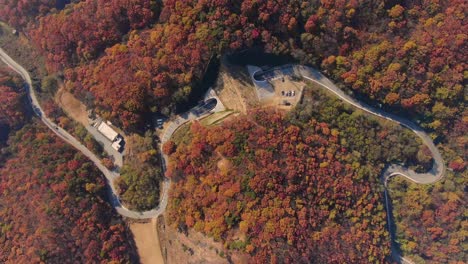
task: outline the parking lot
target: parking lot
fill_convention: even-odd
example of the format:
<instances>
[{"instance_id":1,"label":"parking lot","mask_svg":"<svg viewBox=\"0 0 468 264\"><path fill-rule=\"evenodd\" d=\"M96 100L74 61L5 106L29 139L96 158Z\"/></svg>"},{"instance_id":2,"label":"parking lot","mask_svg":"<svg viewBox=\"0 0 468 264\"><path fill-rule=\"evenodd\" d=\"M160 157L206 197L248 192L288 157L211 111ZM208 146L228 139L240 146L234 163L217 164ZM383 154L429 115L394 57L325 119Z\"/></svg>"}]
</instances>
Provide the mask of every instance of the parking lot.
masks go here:
<instances>
[{"instance_id":1,"label":"parking lot","mask_svg":"<svg viewBox=\"0 0 468 264\"><path fill-rule=\"evenodd\" d=\"M305 84L296 72L294 67L291 65L287 65L283 67L277 67L269 69L264 69L265 71L258 67L249 65L248 69L257 92L259 102L264 106L280 108L281 109L288 110L295 106L300 101Z\"/></svg>"},{"instance_id":2,"label":"parking lot","mask_svg":"<svg viewBox=\"0 0 468 264\"><path fill-rule=\"evenodd\" d=\"M288 109L296 105L300 100L302 92L304 85L302 82L298 82L294 81L288 76L284 76L284 77L272 79L270 81L275 90L274 103L280 108Z\"/></svg>"}]
</instances>

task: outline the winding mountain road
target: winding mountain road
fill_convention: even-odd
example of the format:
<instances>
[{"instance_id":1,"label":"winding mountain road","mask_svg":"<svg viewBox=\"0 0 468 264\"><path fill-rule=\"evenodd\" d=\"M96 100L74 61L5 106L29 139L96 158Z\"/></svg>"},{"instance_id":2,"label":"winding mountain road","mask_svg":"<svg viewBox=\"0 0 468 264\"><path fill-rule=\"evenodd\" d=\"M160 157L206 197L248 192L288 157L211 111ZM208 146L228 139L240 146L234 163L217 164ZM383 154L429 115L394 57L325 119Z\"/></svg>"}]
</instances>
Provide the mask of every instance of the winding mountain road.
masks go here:
<instances>
[{"instance_id":1,"label":"winding mountain road","mask_svg":"<svg viewBox=\"0 0 468 264\"><path fill-rule=\"evenodd\" d=\"M362 110L371 114L397 123L413 131L429 149L432 155L434 161L431 170L425 173L419 173L402 166L394 164L389 165L382 173L382 179L384 186L384 193L387 216L388 229L391 237L391 241L392 257L400 263L414 264L412 261L401 256L398 251L395 242L396 235L394 230L391 228L392 222L390 207L390 200L388 196L388 192L387 183L390 178L396 176L402 176L413 182L420 184L432 184L440 180L444 177L445 171L444 161L439 151L428 134L427 134L418 126L409 120L383 111L379 109L370 106L364 103L356 101L341 90L331 81L313 68L302 66L296 66L304 78L318 84L332 92L344 101Z\"/></svg>"},{"instance_id":2,"label":"winding mountain road","mask_svg":"<svg viewBox=\"0 0 468 264\"><path fill-rule=\"evenodd\" d=\"M93 162L104 175L109 186L109 194L110 202L117 212L123 216L134 219L148 219L155 218L164 213L168 203L168 193L172 182L168 178L164 178L162 185L162 195L158 207L147 211L136 211L126 208L120 201L114 182L121 174L110 170L104 166L99 158L76 139L66 131L50 120L45 114L40 105L33 87L31 78L28 72L8 55L4 50L0 48L0 59L21 76L25 81L27 94L35 113L46 126L62 139L81 152ZM166 164L168 157L162 151L162 145L170 139L175 131L181 126L189 121L198 119L210 112L222 111L225 108L208 109L200 107L194 107L189 111L178 116L173 120L168 122L165 129L160 137L161 141L160 148L162 171L166 172ZM204 99L217 98L213 95L210 95Z\"/></svg>"},{"instance_id":3,"label":"winding mountain road","mask_svg":"<svg viewBox=\"0 0 468 264\"><path fill-rule=\"evenodd\" d=\"M390 204L387 192L387 183L390 178L396 176L402 176L418 184L431 184L436 182L443 178L445 170L444 161L440 153L430 137L418 126L412 122L404 118L382 111L382 110L357 101L347 95L331 81L319 72L311 67L296 65L289 65L281 68L287 73L293 72L300 75L305 79L315 83L330 91L344 101L362 110L371 114L397 123L413 131L429 149L434 160L433 165L430 171L425 173L418 173L405 167L394 164L389 165L382 173L382 180L385 187L385 196L388 220L389 227L391 225L391 221L389 209ZM171 183L169 179L165 178L163 185L163 193L158 207L152 210L141 212L133 211L124 207L121 203L114 185L114 180L120 176L118 173L108 170L102 163L98 157L67 132L58 126L45 116L44 112L40 106L33 88L31 78L29 74L22 66L17 63L0 48L0 59L22 76L27 85L27 93L36 114L46 126L61 138L84 154L99 168L106 178L110 187L110 200L113 206L118 213L126 217L137 219L145 219L157 217L165 211L168 201L168 193ZM161 145L171 138L176 129L186 122L199 118L201 116L188 113L180 116L170 123L161 136ZM412 262L398 255L392 246L392 256L401 262L408 263ZM167 157L162 153L162 162L163 172L166 168ZM395 235L393 231L389 228L392 240L394 242ZM254 78L251 79L255 82Z\"/></svg>"},{"instance_id":4,"label":"winding mountain road","mask_svg":"<svg viewBox=\"0 0 468 264\"><path fill-rule=\"evenodd\" d=\"M383 181L386 187L389 178L399 175L404 177L416 183L423 184L431 184L436 182L443 178L445 170L444 161L439 151L433 142L430 136L424 132L421 128L411 121L401 117L385 112L382 110L357 101L347 95L331 81L315 69L304 66L295 66L297 71L306 79L318 84L332 92L344 101L362 110L371 114L397 123L413 131L429 149L434 160L431 170L425 173L418 173L408 168L393 164L387 167L383 174Z\"/></svg>"},{"instance_id":5,"label":"winding mountain road","mask_svg":"<svg viewBox=\"0 0 468 264\"><path fill-rule=\"evenodd\" d=\"M423 184L429 184L437 182L444 176L445 168L444 161L440 153L430 137L421 128L411 121L406 119L386 112L382 110L368 105L362 102L357 101L346 94L340 89L330 80L318 71L311 67L299 65L285 65L267 71L270 72L278 71L285 75L289 75L294 74L302 76L305 79L315 83L335 94L337 96L342 100L361 110L384 119L392 121L413 131L429 149L434 160L431 170L425 173L417 173L414 171L402 166L394 164L388 166L382 174L383 182L386 188L388 179L397 175L402 176L416 183ZM254 83L259 82L252 75L251 77Z\"/></svg>"},{"instance_id":6,"label":"winding mountain road","mask_svg":"<svg viewBox=\"0 0 468 264\"><path fill-rule=\"evenodd\" d=\"M388 227L392 243L392 257L401 263L413 263L413 262L399 255L394 244L395 238L395 234L391 227L392 223L390 207L390 201L388 196L387 187L388 180L392 177L397 176L402 176L413 182L420 184L431 184L440 180L444 177L445 169L444 161L439 151L428 134L424 132L421 128L411 121L401 117L385 112L382 110L357 101L346 94L340 89L330 80L322 74L313 68L307 66L295 65L286 65L278 67L273 70L268 70L273 72L275 70L280 72L284 75L296 74L301 76L305 79L315 83L335 94L342 100L366 112L384 119L392 121L413 131L422 141L426 145L430 151L434 160L431 170L425 173L418 173L408 168L394 164L388 165L382 173L382 180L385 188L384 192L387 214ZM254 76L250 76L254 83L256 82Z\"/></svg>"},{"instance_id":7,"label":"winding mountain road","mask_svg":"<svg viewBox=\"0 0 468 264\"><path fill-rule=\"evenodd\" d=\"M46 126L58 136L78 150L92 161L104 175L110 188L109 189L109 195L111 204L120 215L130 218L137 219L148 219L156 217L163 213L165 211L168 201L168 191L170 187L170 180L166 178L162 185L163 191L158 208L141 212L128 209L123 206L118 197L118 193L114 184L114 180L120 176L119 174L106 168L98 157L83 145L76 139L66 131L53 122L46 116L39 103L36 96L29 73L0 48L0 59L21 76L25 80L28 97L35 113ZM173 131L165 131L164 138L170 138ZM166 135L167 132L171 135Z\"/></svg>"}]
</instances>

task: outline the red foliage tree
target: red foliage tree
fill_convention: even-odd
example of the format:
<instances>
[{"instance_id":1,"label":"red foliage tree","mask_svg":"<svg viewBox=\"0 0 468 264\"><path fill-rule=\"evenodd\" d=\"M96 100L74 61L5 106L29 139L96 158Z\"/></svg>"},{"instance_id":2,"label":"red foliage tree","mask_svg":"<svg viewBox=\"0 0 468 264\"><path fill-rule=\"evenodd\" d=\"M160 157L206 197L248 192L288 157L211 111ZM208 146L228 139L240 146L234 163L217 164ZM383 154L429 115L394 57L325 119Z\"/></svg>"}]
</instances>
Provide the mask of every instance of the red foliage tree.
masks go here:
<instances>
[{"instance_id":1,"label":"red foliage tree","mask_svg":"<svg viewBox=\"0 0 468 264\"><path fill-rule=\"evenodd\" d=\"M132 29L142 28L148 25L153 19L153 14L151 10L150 1L140 0L114 0L110 1L100 0L86 0L67 9L57 14L47 16L40 19L38 27L31 31L31 35L38 45L47 55L48 66L51 71L55 71L74 64L75 63L88 61L94 58L107 47L115 43L119 42L122 36Z\"/></svg>"},{"instance_id":2,"label":"red foliage tree","mask_svg":"<svg viewBox=\"0 0 468 264\"><path fill-rule=\"evenodd\" d=\"M186 225L224 242L231 249L236 249L251 253L254 263L278 262L285 263L307 263L311 258L319 262L344 262L348 263L363 262L373 259L384 260L389 251L388 235L385 229L385 215L378 192L373 191L373 185L348 164L345 157L349 155L345 149L338 147L339 138L325 123L312 120L303 127L289 124L281 114L265 111L257 111L251 119L244 117L225 123L220 127L206 128L195 122L191 128L191 141L186 145L180 145L171 156L169 177L179 176L172 189L168 217L176 225ZM226 159L219 151L225 144L231 144L234 149ZM250 240L236 240L240 235L232 230L238 230ZM370 232L367 226L371 221L375 228ZM236 164L230 166L226 169L228 163Z\"/></svg>"}]
</instances>

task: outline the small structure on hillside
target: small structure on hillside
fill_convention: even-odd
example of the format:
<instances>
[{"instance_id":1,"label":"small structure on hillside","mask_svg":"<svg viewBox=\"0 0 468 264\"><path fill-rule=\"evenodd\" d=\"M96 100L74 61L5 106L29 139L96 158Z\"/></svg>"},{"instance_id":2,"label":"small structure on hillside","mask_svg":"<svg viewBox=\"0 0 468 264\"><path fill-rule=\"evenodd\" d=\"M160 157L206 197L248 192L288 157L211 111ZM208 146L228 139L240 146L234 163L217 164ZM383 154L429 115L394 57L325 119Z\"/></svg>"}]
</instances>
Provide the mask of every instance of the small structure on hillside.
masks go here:
<instances>
[{"instance_id":1,"label":"small structure on hillside","mask_svg":"<svg viewBox=\"0 0 468 264\"><path fill-rule=\"evenodd\" d=\"M111 145L114 150L121 152L123 145L123 139L121 135L117 132L110 126L111 124L109 121L105 122L101 120L101 121L96 122L94 125L101 134L103 135L113 143Z\"/></svg>"},{"instance_id":2,"label":"small structure on hillside","mask_svg":"<svg viewBox=\"0 0 468 264\"><path fill-rule=\"evenodd\" d=\"M111 141L114 142L112 141L116 140L119 135L119 134L110 127L107 123L103 122L101 122L97 127L98 131L100 132L107 138Z\"/></svg>"},{"instance_id":3,"label":"small structure on hillside","mask_svg":"<svg viewBox=\"0 0 468 264\"><path fill-rule=\"evenodd\" d=\"M259 102L266 106L275 105L283 109L288 110L292 109L296 104L300 102L305 84L297 71L297 66L289 64L273 67L265 67L261 68L256 66L248 65L247 68L257 93L257 95Z\"/></svg>"},{"instance_id":4,"label":"small structure on hillside","mask_svg":"<svg viewBox=\"0 0 468 264\"><path fill-rule=\"evenodd\" d=\"M258 98L260 101L266 99L273 97L275 94L275 90L273 86L269 83L267 78L263 75L263 70L259 67L251 65L247 65L247 69L250 75L254 85L255 86Z\"/></svg>"},{"instance_id":5,"label":"small structure on hillside","mask_svg":"<svg viewBox=\"0 0 468 264\"><path fill-rule=\"evenodd\" d=\"M123 138L122 138L119 136L112 144L111 146L117 151L120 152L122 150L123 144Z\"/></svg>"}]
</instances>

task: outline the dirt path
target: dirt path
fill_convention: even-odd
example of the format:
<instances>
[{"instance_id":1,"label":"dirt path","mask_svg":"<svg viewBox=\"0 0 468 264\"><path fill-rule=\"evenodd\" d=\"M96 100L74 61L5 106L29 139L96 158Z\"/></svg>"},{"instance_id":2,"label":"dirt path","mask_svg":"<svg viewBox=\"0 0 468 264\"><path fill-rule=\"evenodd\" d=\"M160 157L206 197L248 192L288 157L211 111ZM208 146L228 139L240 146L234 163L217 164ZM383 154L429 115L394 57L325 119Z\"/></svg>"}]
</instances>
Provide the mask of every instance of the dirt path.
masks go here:
<instances>
[{"instance_id":1,"label":"dirt path","mask_svg":"<svg viewBox=\"0 0 468 264\"><path fill-rule=\"evenodd\" d=\"M159 238L156 226L156 222L157 220L153 218L151 222L145 223L134 223L130 224L130 228L134 236L134 239L136 243L138 253L142 264L164 264L164 261L162 255Z\"/></svg>"},{"instance_id":2,"label":"dirt path","mask_svg":"<svg viewBox=\"0 0 468 264\"><path fill-rule=\"evenodd\" d=\"M87 113L85 105L83 104L77 99L69 92L65 90L62 86L57 92L54 99L59 106L73 119L81 123L83 125L87 127L88 123Z\"/></svg>"}]
</instances>

